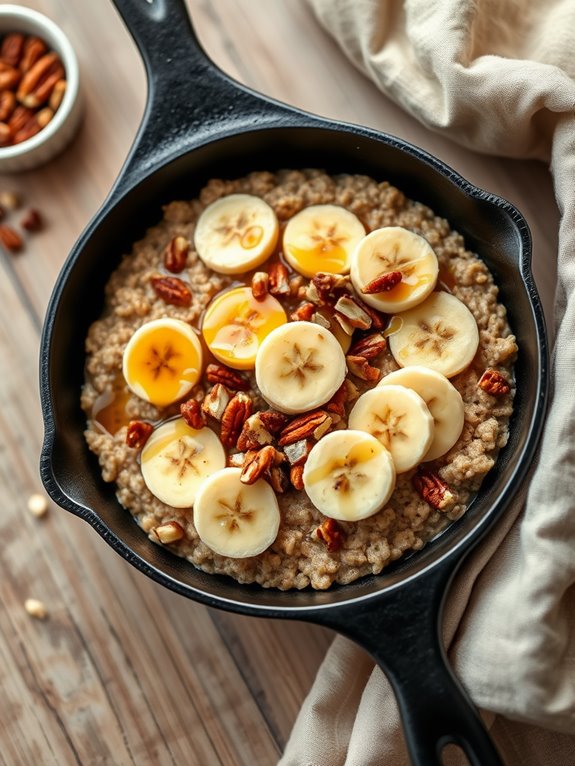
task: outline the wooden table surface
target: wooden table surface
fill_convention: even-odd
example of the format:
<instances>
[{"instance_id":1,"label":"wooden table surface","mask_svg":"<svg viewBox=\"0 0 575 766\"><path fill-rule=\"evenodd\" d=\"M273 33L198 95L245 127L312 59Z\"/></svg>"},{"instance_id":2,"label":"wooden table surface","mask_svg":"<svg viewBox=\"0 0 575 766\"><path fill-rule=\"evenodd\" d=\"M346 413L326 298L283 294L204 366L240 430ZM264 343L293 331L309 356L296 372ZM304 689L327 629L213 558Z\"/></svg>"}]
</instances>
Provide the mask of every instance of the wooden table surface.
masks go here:
<instances>
[{"instance_id":1,"label":"wooden table surface","mask_svg":"<svg viewBox=\"0 0 575 766\"><path fill-rule=\"evenodd\" d=\"M186 601L144 577L116 555L88 525L54 506L43 520L34 518L25 507L29 494L40 491L38 463L42 432L37 366L39 336L52 285L73 242L105 198L133 139L145 101L145 78L135 47L111 4L105 0L29 0L26 4L49 15L67 32L80 58L87 113L79 135L65 153L44 167L21 175L0 176L0 191L15 190L44 215L48 227L30 238L23 254L0 253L0 420L1 554L0 667L0 764L134 764L265 765L275 763L332 636L328 631L297 623L278 623L226 614ZM263 92L307 110L397 134L433 152L478 185L507 197L525 213L534 237L535 271L547 314L551 314L558 215L547 169L541 164L483 157L461 148L426 130L385 98L348 61L314 19L303 0L189 0L198 35L211 57L235 78ZM42 621L31 618L22 605L29 596L44 601L49 617Z\"/></svg>"}]
</instances>

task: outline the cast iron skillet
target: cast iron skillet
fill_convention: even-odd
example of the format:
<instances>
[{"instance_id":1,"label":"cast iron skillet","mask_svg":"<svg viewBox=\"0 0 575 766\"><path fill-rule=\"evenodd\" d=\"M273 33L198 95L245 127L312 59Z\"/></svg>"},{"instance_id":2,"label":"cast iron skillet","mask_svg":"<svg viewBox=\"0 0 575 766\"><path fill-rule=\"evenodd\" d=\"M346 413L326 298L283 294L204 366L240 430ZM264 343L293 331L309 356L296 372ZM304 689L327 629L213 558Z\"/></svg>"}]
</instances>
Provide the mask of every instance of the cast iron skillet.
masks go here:
<instances>
[{"instance_id":1,"label":"cast iron skillet","mask_svg":"<svg viewBox=\"0 0 575 766\"><path fill-rule=\"evenodd\" d=\"M390 679L398 699L412 763L422 766L440 764L442 746L453 741L463 748L473 766L488 766L502 763L477 714L447 665L439 634L444 597L452 577L463 558L507 509L532 462L543 420L548 384L547 353L543 315L530 270L530 236L524 217L507 202L472 186L442 162L400 139L357 126L327 121L264 97L230 80L207 59L193 32L182 0L114 0L143 56L149 82L148 104L133 148L108 199L76 243L57 280L45 321L41 352L41 395L46 428L40 470L48 493L62 507L86 520L127 561L166 587L205 604L248 615L305 620L327 626L353 639L371 654ZM208 179L282 167L322 167L331 172L363 173L394 183L409 196L428 204L465 236L468 247L480 254L495 275L521 350L516 368L517 392L509 442L466 515L420 552L396 564L382 574L324 592L281 592L240 585L229 578L207 575L149 541L116 500L84 442L85 419L78 402L84 371L84 341L89 326L101 313L105 284L122 255L161 215L161 204L176 198L193 198Z\"/></svg>"}]
</instances>

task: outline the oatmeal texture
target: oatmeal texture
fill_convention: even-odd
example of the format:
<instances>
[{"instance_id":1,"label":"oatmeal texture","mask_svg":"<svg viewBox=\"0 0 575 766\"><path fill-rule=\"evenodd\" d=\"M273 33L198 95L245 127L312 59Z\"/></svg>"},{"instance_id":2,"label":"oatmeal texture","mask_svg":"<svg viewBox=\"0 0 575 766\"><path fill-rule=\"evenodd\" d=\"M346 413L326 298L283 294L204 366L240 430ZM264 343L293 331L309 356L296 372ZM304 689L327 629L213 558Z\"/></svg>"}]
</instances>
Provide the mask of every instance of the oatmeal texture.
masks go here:
<instances>
[{"instance_id":1,"label":"oatmeal texture","mask_svg":"<svg viewBox=\"0 0 575 766\"><path fill-rule=\"evenodd\" d=\"M484 370L490 366L510 374L517 347L507 322L505 307L498 302L498 290L485 264L465 248L462 237L426 206L408 199L390 184L357 175L331 177L320 171L285 171L276 173L258 171L240 180L211 180L195 201L175 201L165 207L163 220L137 242L107 283L105 314L91 326L86 342L87 374L80 401L88 419L85 435L90 449L98 456L104 480L116 483L118 500L155 543L151 529L166 521L177 521L185 531L183 539L169 545L170 550L204 571L229 575L242 583L258 582L262 587L327 589L333 582L344 584L366 575L380 573L384 567L407 552L418 550L450 521L459 517L506 442L514 392L495 399L476 385ZM216 274L204 266L192 247L182 278L189 280L194 295L190 307L168 306L152 291L151 278L163 273L162 253L170 239L181 234L193 243L195 221L206 206L221 197L234 192L261 196L275 211L281 224L306 206L330 203L344 206L357 215L369 231L384 226L403 226L425 237L436 252L440 265L440 278L449 273L449 284L443 285L470 308L479 327L480 345L474 361L466 370L450 380L464 397L465 425L457 445L430 466L455 493L457 501L446 513L430 507L412 488L413 471L398 476L396 488L385 508L371 517L354 523L339 522L345 536L341 550L331 551L312 533L326 519L315 509L303 491L292 490L278 497L281 515L280 531L274 544L262 554L248 559L231 559L214 554L199 538L194 527L192 509L175 509L162 503L148 491L140 472L138 451L125 444L127 420L140 419L157 422L179 413L179 403L161 410L131 394L122 393L123 424L113 435L105 430L93 414L123 386L121 375L123 350L134 332L145 322L168 315L198 326L201 313L214 295L232 283L234 278ZM386 374L398 368L388 350L372 361ZM207 389L199 383L191 394L200 401Z\"/></svg>"}]
</instances>

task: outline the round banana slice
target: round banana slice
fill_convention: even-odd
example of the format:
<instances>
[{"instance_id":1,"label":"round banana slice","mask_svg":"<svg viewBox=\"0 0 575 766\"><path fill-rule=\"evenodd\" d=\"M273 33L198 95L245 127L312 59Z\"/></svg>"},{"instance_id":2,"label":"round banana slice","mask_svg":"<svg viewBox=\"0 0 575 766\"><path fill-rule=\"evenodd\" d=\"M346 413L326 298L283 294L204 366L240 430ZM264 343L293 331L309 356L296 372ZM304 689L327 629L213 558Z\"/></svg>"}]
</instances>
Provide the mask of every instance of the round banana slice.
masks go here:
<instances>
[{"instance_id":1,"label":"round banana slice","mask_svg":"<svg viewBox=\"0 0 575 766\"><path fill-rule=\"evenodd\" d=\"M427 453L433 441L434 421L423 399L414 391L399 385L389 385L369 390L360 396L349 415L349 427L372 434L376 438L388 449L391 454L397 473L404 473L419 464Z\"/></svg>"},{"instance_id":2,"label":"round banana slice","mask_svg":"<svg viewBox=\"0 0 575 766\"><path fill-rule=\"evenodd\" d=\"M262 395L271 406L287 414L294 414L311 410L329 401L342 384L346 374L346 361L341 345L330 331L313 322L299 321L282 325L269 334L261 344L256 359L255 369L256 381Z\"/></svg>"},{"instance_id":3,"label":"round banana slice","mask_svg":"<svg viewBox=\"0 0 575 766\"><path fill-rule=\"evenodd\" d=\"M433 440L429 449L423 458L423 462L434 460L449 451L460 437L464 423L464 406L462 398L457 390L443 374L422 366L412 366L398 370L387 375L380 381L379 386L396 385L403 386L413 390L424 400L434 420L434 431Z\"/></svg>"},{"instance_id":4,"label":"round banana slice","mask_svg":"<svg viewBox=\"0 0 575 766\"><path fill-rule=\"evenodd\" d=\"M263 478L250 485L240 482L241 468L225 468L215 473L203 483L196 497L194 508L194 525L201 540L215 553L232 558L245 558L258 555L268 548L276 540L280 522L280 514L275 492Z\"/></svg>"},{"instance_id":5,"label":"round banana slice","mask_svg":"<svg viewBox=\"0 0 575 766\"><path fill-rule=\"evenodd\" d=\"M141 452L141 472L147 487L162 502L177 508L185 508L192 507L199 489L208 476L224 467L226 462L225 452L217 435L207 427L199 430L193 429L181 417L166 422L154 430Z\"/></svg>"},{"instance_id":6,"label":"round banana slice","mask_svg":"<svg viewBox=\"0 0 575 766\"><path fill-rule=\"evenodd\" d=\"M341 274L349 272L352 254L360 240L365 236L365 228L359 219L347 209L336 205L326 204L306 207L288 221L283 237L283 250L285 258L294 269L308 278L312 278L319 272L327 272Z\"/></svg>"},{"instance_id":7,"label":"round banana slice","mask_svg":"<svg viewBox=\"0 0 575 766\"><path fill-rule=\"evenodd\" d=\"M274 210L259 197L246 194L233 194L221 198L206 207L198 219L194 234L194 245L199 256L206 265L218 273L229 274L238 274L259 266L271 255L276 246L279 233L279 225Z\"/></svg>"},{"instance_id":8,"label":"round banana slice","mask_svg":"<svg viewBox=\"0 0 575 766\"><path fill-rule=\"evenodd\" d=\"M357 521L373 515L382 509L389 499L395 487L396 473L391 455L376 438L367 433L356 430L340 430L328 434L315 444L310 452L303 471L304 488L314 506L326 516L343 521Z\"/></svg>"},{"instance_id":9,"label":"round banana slice","mask_svg":"<svg viewBox=\"0 0 575 766\"><path fill-rule=\"evenodd\" d=\"M202 333L208 347L214 356L222 363L236 369L253 369L257 353L262 340L274 329L287 322L287 316L279 301L268 293L263 300L255 300L250 287L238 287L220 295L208 306L202 324Z\"/></svg>"},{"instance_id":10,"label":"round banana slice","mask_svg":"<svg viewBox=\"0 0 575 766\"><path fill-rule=\"evenodd\" d=\"M476 322L471 312L458 298L446 292L435 292L422 303L400 315L401 327L388 338L389 348L396 362L402 367L417 365L428 367L450 378L462 371L470 364L476 354L479 343L479 334Z\"/></svg>"},{"instance_id":11,"label":"round banana slice","mask_svg":"<svg viewBox=\"0 0 575 766\"><path fill-rule=\"evenodd\" d=\"M202 348L199 340L191 326L181 320L170 318L162 318L145 323L133 334L125 349L123 356L123 375L130 390L141 398L159 407L164 407L184 397L199 380L202 367Z\"/></svg>"},{"instance_id":12,"label":"round banana slice","mask_svg":"<svg viewBox=\"0 0 575 766\"><path fill-rule=\"evenodd\" d=\"M367 304L385 313L395 313L404 311L422 302L434 289L438 276L438 262L434 251L424 238L403 227L383 227L371 232L358 245L353 255L350 274L353 285Z\"/></svg>"}]
</instances>

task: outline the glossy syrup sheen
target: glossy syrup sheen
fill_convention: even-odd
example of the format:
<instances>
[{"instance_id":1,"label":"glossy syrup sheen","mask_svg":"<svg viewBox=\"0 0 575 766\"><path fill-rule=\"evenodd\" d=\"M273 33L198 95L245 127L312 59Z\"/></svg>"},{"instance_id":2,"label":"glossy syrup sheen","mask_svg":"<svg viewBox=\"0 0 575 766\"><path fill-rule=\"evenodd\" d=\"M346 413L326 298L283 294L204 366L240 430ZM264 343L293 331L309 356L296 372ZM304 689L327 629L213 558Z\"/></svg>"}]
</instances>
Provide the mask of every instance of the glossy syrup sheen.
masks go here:
<instances>
[{"instance_id":1,"label":"glossy syrup sheen","mask_svg":"<svg viewBox=\"0 0 575 766\"><path fill-rule=\"evenodd\" d=\"M131 395L129 390L126 385L122 374L121 373L116 376L111 390L107 390L96 399L92 408L92 419L101 426L104 430L113 435L123 427L128 425L130 419L126 411L126 405Z\"/></svg>"},{"instance_id":2,"label":"glossy syrup sheen","mask_svg":"<svg viewBox=\"0 0 575 766\"><path fill-rule=\"evenodd\" d=\"M340 274L349 269L349 257L347 251L339 244L323 242L312 248L301 248L291 245L286 248L290 255L297 264L302 273L311 278L319 272L328 272Z\"/></svg>"}]
</instances>

